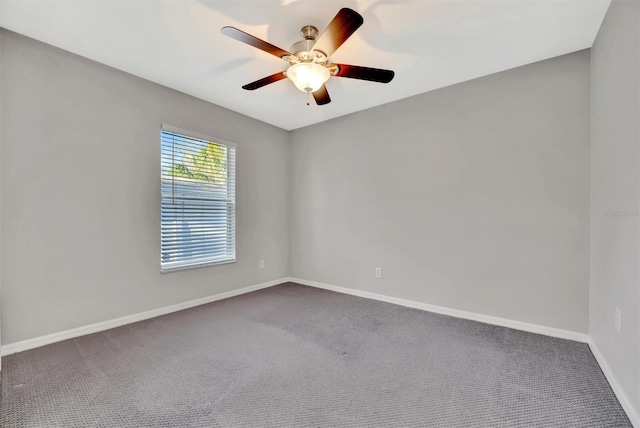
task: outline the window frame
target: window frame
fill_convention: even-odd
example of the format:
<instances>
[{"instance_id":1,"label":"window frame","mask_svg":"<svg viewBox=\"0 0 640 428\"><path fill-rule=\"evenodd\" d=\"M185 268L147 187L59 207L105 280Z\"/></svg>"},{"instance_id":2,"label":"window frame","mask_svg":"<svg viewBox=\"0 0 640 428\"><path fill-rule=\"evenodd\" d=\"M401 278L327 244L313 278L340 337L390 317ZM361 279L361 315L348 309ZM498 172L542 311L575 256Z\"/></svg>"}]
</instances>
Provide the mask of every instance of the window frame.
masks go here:
<instances>
[{"instance_id":1,"label":"window frame","mask_svg":"<svg viewBox=\"0 0 640 428\"><path fill-rule=\"evenodd\" d=\"M179 271L234 263L237 261L237 242L236 238L237 234L236 211L237 189L236 183L237 169L237 144L235 143L194 132L163 123L160 130L160 139L161 143L160 150L161 168L160 179L160 270L162 274ZM169 267L163 267L162 256L162 193L162 131L174 133L195 139L227 146L234 148L234 162L233 181L234 185L233 198L233 234L232 238L233 248L233 258L216 261ZM229 158L229 152L227 152L227 165L230 165ZM228 210L226 215L230 215Z\"/></svg>"}]
</instances>

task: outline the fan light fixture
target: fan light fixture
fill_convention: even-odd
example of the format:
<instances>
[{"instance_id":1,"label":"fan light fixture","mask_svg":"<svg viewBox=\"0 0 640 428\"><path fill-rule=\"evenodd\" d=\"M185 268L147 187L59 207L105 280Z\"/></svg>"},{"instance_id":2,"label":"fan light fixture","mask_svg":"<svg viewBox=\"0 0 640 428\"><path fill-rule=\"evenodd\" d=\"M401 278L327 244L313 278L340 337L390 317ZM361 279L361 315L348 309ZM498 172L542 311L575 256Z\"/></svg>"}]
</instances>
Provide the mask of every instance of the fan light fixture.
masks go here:
<instances>
[{"instance_id":1,"label":"fan light fixture","mask_svg":"<svg viewBox=\"0 0 640 428\"><path fill-rule=\"evenodd\" d=\"M291 65L286 72L287 77L291 80L300 91L307 93L311 93L316 91L321 88L324 83L329 79L331 75L329 70L324 66L314 62L302 62Z\"/></svg>"}]
</instances>

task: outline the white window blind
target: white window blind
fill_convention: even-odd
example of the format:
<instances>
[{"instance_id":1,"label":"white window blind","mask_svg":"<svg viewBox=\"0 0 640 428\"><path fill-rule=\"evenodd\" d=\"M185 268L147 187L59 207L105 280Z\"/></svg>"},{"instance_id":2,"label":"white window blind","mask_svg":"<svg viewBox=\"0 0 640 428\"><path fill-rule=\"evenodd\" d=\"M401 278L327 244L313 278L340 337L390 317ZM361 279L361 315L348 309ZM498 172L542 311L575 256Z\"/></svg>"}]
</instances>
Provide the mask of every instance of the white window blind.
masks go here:
<instances>
[{"instance_id":1,"label":"white window blind","mask_svg":"<svg viewBox=\"0 0 640 428\"><path fill-rule=\"evenodd\" d=\"M220 143L163 125L161 136L161 268L163 272L181 268L235 261L235 147L228 143Z\"/></svg>"}]
</instances>

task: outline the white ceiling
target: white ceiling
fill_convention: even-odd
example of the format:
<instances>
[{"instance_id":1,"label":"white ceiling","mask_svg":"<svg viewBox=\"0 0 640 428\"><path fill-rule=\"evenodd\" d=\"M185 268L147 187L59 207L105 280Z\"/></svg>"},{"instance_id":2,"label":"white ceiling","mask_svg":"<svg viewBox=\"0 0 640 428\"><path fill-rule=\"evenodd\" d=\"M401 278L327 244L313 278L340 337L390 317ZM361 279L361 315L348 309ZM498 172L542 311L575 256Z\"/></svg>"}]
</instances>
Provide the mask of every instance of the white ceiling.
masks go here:
<instances>
[{"instance_id":1,"label":"white ceiling","mask_svg":"<svg viewBox=\"0 0 640 428\"><path fill-rule=\"evenodd\" d=\"M590 47L611 0L341 0L259 0L2 0L1 26L14 31L288 130L294 129L463 81ZM302 25L313 24L322 31L341 7L350 7L364 16L364 24L332 57L333 62L391 69L396 72L395 79L387 85L344 78L332 78L326 84L333 102L324 106L306 105L306 96L285 79L255 91L243 91L242 85L285 69L287 62L220 34L220 27L231 25L287 50L299 38Z\"/></svg>"}]
</instances>

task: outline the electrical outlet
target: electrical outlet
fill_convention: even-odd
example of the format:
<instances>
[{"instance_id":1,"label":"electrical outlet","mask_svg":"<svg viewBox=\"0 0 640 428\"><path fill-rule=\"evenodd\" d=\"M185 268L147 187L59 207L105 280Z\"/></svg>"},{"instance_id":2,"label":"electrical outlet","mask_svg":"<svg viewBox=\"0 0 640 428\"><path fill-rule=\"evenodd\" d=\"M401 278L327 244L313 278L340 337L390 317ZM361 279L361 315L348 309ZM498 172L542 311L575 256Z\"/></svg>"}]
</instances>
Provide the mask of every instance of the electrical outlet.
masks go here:
<instances>
[{"instance_id":1,"label":"electrical outlet","mask_svg":"<svg viewBox=\"0 0 640 428\"><path fill-rule=\"evenodd\" d=\"M619 332L620 332L621 326L621 315L622 317L621 311L617 306L615 309L615 316L614 323L615 329Z\"/></svg>"},{"instance_id":2,"label":"electrical outlet","mask_svg":"<svg viewBox=\"0 0 640 428\"><path fill-rule=\"evenodd\" d=\"M265 264L264 260L260 259L262 260L259 260L259 269L264 269L265 265Z\"/></svg>"},{"instance_id":3,"label":"electrical outlet","mask_svg":"<svg viewBox=\"0 0 640 428\"><path fill-rule=\"evenodd\" d=\"M375 272L375 276L377 279L381 279L382 277L382 268L380 267L376 267Z\"/></svg>"}]
</instances>

